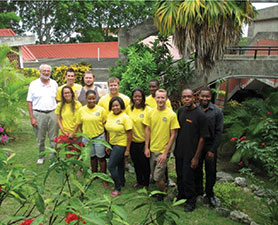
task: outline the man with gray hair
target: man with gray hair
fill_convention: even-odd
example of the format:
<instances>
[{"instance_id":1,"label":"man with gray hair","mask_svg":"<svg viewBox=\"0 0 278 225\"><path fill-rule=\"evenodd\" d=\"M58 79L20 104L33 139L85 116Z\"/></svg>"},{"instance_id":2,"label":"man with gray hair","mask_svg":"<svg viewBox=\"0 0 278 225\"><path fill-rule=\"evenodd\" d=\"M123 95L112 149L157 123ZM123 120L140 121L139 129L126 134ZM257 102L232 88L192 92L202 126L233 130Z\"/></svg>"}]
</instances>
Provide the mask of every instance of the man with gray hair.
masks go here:
<instances>
[{"instance_id":1,"label":"man with gray hair","mask_svg":"<svg viewBox=\"0 0 278 225\"><path fill-rule=\"evenodd\" d=\"M39 69L40 71L40 77L30 83L27 98L28 109L31 123L34 129L36 137L37 144L39 149L39 153L44 152L45 150L45 140L47 132L50 142L50 147L55 148L54 140L58 133L57 116L54 111L55 111L57 104L56 100L56 96L58 85L56 81L50 78L51 72L51 65L42 64ZM40 156L37 161L37 164L43 164L45 156Z\"/></svg>"}]
</instances>

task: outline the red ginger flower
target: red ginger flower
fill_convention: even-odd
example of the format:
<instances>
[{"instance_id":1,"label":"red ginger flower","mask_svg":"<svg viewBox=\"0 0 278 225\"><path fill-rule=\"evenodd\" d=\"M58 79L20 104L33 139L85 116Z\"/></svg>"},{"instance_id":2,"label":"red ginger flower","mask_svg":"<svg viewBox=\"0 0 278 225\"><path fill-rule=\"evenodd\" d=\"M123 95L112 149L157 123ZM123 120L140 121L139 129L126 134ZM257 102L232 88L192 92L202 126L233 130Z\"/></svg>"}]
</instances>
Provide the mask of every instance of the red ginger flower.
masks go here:
<instances>
[{"instance_id":1,"label":"red ginger flower","mask_svg":"<svg viewBox=\"0 0 278 225\"><path fill-rule=\"evenodd\" d=\"M260 117L261 120L263 120L263 117Z\"/></svg>"},{"instance_id":2,"label":"red ginger flower","mask_svg":"<svg viewBox=\"0 0 278 225\"><path fill-rule=\"evenodd\" d=\"M28 225L33 224L31 223L35 220L31 219L27 219L23 222L19 224L22 225ZM41 223L40 225L42 225Z\"/></svg>"},{"instance_id":3,"label":"red ginger flower","mask_svg":"<svg viewBox=\"0 0 278 225\"><path fill-rule=\"evenodd\" d=\"M243 161L241 161L237 164L240 166L244 165L243 164Z\"/></svg>"},{"instance_id":4,"label":"red ginger flower","mask_svg":"<svg viewBox=\"0 0 278 225\"><path fill-rule=\"evenodd\" d=\"M2 187L0 185L0 193L2 191Z\"/></svg>"},{"instance_id":5,"label":"red ginger flower","mask_svg":"<svg viewBox=\"0 0 278 225\"><path fill-rule=\"evenodd\" d=\"M85 224L87 223L83 220L81 220L81 217L76 215L76 214L68 212L68 214L65 220L66 223L68 224L75 220L82 222L84 224Z\"/></svg>"},{"instance_id":6,"label":"red ginger flower","mask_svg":"<svg viewBox=\"0 0 278 225\"><path fill-rule=\"evenodd\" d=\"M266 144L264 142L260 144L263 146Z\"/></svg>"},{"instance_id":7,"label":"red ginger flower","mask_svg":"<svg viewBox=\"0 0 278 225\"><path fill-rule=\"evenodd\" d=\"M270 113L272 112L267 112L268 115L272 114Z\"/></svg>"},{"instance_id":8,"label":"red ginger flower","mask_svg":"<svg viewBox=\"0 0 278 225\"><path fill-rule=\"evenodd\" d=\"M236 137L234 137L230 139L230 141L234 141L238 138Z\"/></svg>"},{"instance_id":9,"label":"red ginger flower","mask_svg":"<svg viewBox=\"0 0 278 225\"><path fill-rule=\"evenodd\" d=\"M242 136L240 139L240 141L244 141L242 140L246 139L246 136Z\"/></svg>"}]
</instances>

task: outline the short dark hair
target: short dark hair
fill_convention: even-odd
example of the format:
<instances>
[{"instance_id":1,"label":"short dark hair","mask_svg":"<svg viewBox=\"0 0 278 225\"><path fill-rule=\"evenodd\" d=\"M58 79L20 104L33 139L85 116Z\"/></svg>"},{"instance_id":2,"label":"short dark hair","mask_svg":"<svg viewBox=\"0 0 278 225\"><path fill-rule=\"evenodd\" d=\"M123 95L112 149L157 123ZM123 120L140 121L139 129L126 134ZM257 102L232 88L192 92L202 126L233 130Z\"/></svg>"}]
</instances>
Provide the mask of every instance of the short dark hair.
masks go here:
<instances>
[{"instance_id":1,"label":"short dark hair","mask_svg":"<svg viewBox=\"0 0 278 225\"><path fill-rule=\"evenodd\" d=\"M194 95L194 91L193 90L189 88L184 88L186 89L183 89L181 93L182 93L187 90L191 91L192 93L192 95Z\"/></svg>"},{"instance_id":2,"label":"short dark hair","mask_svg":"<svg viewBox=\"0 0 278 225\"><path fill-rule=\"evenodd\" d=\"M89 94L94 94L96 97L96 92L93 90L88 90L85 95L86 97L87 98Z\"/></svg>"},{"instance_id":3,"label":"short dark hair","mask_svg":"<svg viewBox=\"0 0 278 225\"><path fill-rule=\"evenodd\" d=\"M109 111L111 111L113 102L116 101L118 101L120 105L122 110L125 110L125 106L124 102L122 98L117 96L115 96L110 100L109 105Z\"/></svg>"},{"instance_id":4,"label":"short dark hair","mask_svg":"<svg viewBox=\"0 0 278 225\"><path fill-rule=\"evenodd\" d=\"M209 95L212 95L210 88L206 87L202 87L204 88L201 88L199 93L201 94L202 91L207 91L211 94Z\"/></svg>"},{"instance_id":5,"label":"short dark hair","mask_svg":"<svg viewBox=\"0 0 278 225\"><path fill-rule=\"evenodd\" d=\"M68 69L67 69L65 74L66 76L68 72L73 72L75 76L75 72L74 69L70 68Z\"/></svg>"},{"instance_id":6,"label":"short dark hair","mask_svg":"<svg viewBox=\"0 0 278 225\"><path fill-rule=\"evenodd\" d=\"M156 86L160 86L159 83L160 82L156 79L151 79L149 82L149 83L154 82L158 85Z\"/></svg>"},{"instance_id":7,"label":"short dark hair","mask_svg":"<svg viewBox=\"0 0 278 225\"><path fill-rule=\"evenodd\" d=\"M145 99L145 94L143 90L139 88L136 88L136 89L132 91L131 100L132 104L131 109L132 111L134 109L134 105L133 96L136 91L140 92L142 96L142 103L141 104L143 109L145 109L146 103L145 105L145 101L146 97Z\"/></svg>"}]
</instances>

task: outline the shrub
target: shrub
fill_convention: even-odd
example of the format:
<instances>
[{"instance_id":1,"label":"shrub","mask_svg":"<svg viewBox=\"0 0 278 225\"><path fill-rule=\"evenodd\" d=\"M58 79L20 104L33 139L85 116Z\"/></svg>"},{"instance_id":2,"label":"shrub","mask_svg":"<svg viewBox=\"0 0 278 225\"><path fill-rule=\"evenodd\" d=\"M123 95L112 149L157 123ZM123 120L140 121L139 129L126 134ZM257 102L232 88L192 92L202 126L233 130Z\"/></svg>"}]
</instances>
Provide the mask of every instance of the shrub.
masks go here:
<instances>
[{"instance_id":1,"label":"shrub","mask_svg":"<svg viewBox=\"0 0 278 225\"><path fill-rule=\"evenodd\" d=\"M9 60L6 56L11 51L9 47L5 45L1 45L0 48L0 110L0 118L4 119L5 123L5 131L8 133L16 129L19 122L22 116L21 108L26 107L26 97L28 89L27 85L31 82L31 78L28 79L23 76Z\"/></svg>"},{"instance_id":2,"label":"shrub","mask_svg":"<svg viewBox=\"0 0 278 225\"><path fill-rule=\"evenodd\" d=\"M278 181L278 145L277 141L278 137L278 109L277 105L273 104L274 100L278 98L278 92L272 92L264 99L250 99L239 104L234 102L228 105L228 107L224 109L225 119L224 121L225 125L225 131L224 140L228 138L235 143L235 151L231 161L237 163L243 160L255 163L265 169L265 170L272 178L274 180Z\"/></svg>"},{"instance_id":3,"label":"shrub","mask_svg":"<svg viewBox=\"0 0 278 225\"><path fill-rule=\"evenodd\" d=\"M115 67L110 67L111 72L110 76L117 76L121 81L121 87L120 91L129 96L130 96L132 91L136 88L140 88L144 90L147 95L149 93L148 88L149 81L155 78L161 83L161 87L166 89L171 100L175 100L178 99L182 89L194 78L194 73L193 58L189 61L181 60L177 63L175 62L168 49L169 45L166 38L159 36L152 44L151 48L141 43L136 43L126 48L121 50L126 59L121 61L117 61Z\"/></svg>"},{"instance_id":4,"label":"shrub","mask_svg":"<svg viewBox=\"0 0 278 225\"><path fill-rule=\"evenodd\" d=\"M92 69L91 66L92 65L87 65L83 63L81 65L81 63L79 64L73 64L69 66L64 65L58 66L53 67L52 76L52 77L58 84L60 86L64 84L65 84L66 80L65 79L65 72L70 68L71 68L75 71L76 79L75 83L83 84L82 83L82 79L85 72Z\"/></svg>"},{"instance_id":5,"label":"shrub","mask_svg":"<svg viewBox=\"0 0 278 225\"><path fill-rule=\"evenodd\" d=\"M242 201L240 198L237 198L235 197L237 193L238 192L240 191L240 187L237 187L235 184L227 182L223 182L225 183L216 183L215 187L214 188L215 195L219 198L220 198L222 206L231 209L236 209Z\"/></svg>"},{"instance_id":6,"label":"shrub","mask_svg":"<svg viewBox=\"0 0 278 225\"><path fill-rule=\"evenodd\" d=\"M40 73L38 69L34 68L24 68L23 67L22 72L25 77L34 77L38 78L40 75Z\"/></svg>"}]
</instances>

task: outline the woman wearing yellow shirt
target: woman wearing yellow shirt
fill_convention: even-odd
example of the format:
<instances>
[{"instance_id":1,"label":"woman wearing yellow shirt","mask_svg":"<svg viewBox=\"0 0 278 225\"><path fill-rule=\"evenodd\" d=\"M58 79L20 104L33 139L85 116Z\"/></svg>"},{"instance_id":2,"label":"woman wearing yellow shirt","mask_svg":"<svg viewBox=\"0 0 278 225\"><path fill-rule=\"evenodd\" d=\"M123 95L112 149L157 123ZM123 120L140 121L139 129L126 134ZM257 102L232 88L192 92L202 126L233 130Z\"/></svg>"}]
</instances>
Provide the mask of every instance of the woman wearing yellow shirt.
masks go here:
<instances>
[{"instance_id":1,"label":"woman wearing yellow shirt","mask_svg":"<svg viewBox=\"0 0 278 225\"><path fill-rule=\"evenodd\" d=\"M131 102L133 103L127 109L127 113L131 119L133 123L133 128L132 141L131 145L130 150L131 157L134 164L136 176L137 183L132 188L142 188L142 187L147 189L149 185L150 175L150 168L149 159L145 156L144 152L145 142L145 126L143 123L144 118L146 114L149 110L149 107L145 103L145 95L142 89L135 89L132 93Z\"/></svg>"},{"instance_id":2,"label":"woman wearing yellow shirt","mask_svg":"<svg viewBox=\"0 0 278 225\"><path fill-rule=\"evenodd\" d=\"M111 174L115 186L114 190L110 195L111 197L115 197L121 194L121 189L125 184L125 179L124 174L125 170L124 157L129 155L130 146L132 138L132 122L130 118L124 113L125 107L124 101L120 97L116 96L110 100L109 105L109 111L113 112L109 113L105 127L107 131L107 141L111 144L112 148L110 155L108 164L108 168Z\"/></svg>"},{"instance_id":3,"label":"woman wearing yellow shirt","mask_svg":"<svg viewBox=\"0 0 278 225\"><path fill-rule=\"evenodd\" d=\"M105 140L104 125L106 121L106 113L105 109L97 105L96 104L96 92L93 90L88 90L86 93L86 97L87 105L81 107L78 113L77 118L77 122L76 120L77 125L75 129L77 130L82 127L82 132L87 135L88 138L92 139ZM100 143L94 142L91 148L91 166L92 172L97 172L98 162L100 166L100 172L106 173L106 168L107 166L105 156L105 146ZM89 140L83 137L83 142L88 145ZM107 186L107 182L103 182L105 186Z\"/></svg>"},{"instance_id":4,"label":"woman wearing yellow shirt","mask_svg":"<svg viewBox=\"0 0 278 225\"><path fill-rule=\"evenodd\" d=\"M75 99L75 95L71 87L67 86L64 86L61 91L62 95L62 101L58 104L56 109L55 112L57 116L58 125L60 129L60 134L61 134L70 138L73 138L76 124L76 116L79 108L82 106L80 102L73 100Z\"/></svg>"}]
</instances>

